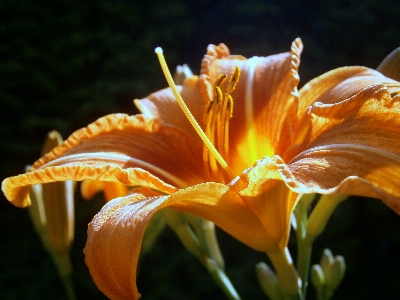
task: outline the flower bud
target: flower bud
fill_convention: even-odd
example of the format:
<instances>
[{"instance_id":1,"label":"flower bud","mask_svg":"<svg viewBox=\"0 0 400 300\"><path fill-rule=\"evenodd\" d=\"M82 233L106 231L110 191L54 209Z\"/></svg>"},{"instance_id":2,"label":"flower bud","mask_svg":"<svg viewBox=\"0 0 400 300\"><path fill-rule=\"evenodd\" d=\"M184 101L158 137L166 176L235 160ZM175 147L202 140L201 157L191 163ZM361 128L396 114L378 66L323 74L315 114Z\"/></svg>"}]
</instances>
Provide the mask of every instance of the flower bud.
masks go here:
<instances>
[{"instance_id":1,"label":"flower bud","mask_svg":"<svg viewBox=\"0 0 400 300\"><path fill-rule=\"evenodd\" d=\"M329 249L325 249L321 257L320 264L313 265L311 269L311 281L316 290L319 299L330 299L335 291L338 287L344 276L345 272L345 262L343 256L335 256L334 258L332 253Z\"/></svg>"},{"instance_id":2,"label":"flower bud","mask_svg":"<svg viewBox=\"0 0 400 300\"><path fill-rule=\"evenodd\" d=\"M280 289L279 280L277 276L273 270L265 263L261 262L256 265L256 272L258 280L264 292L269 298L273 300L277 300L282 299L282 297Z\"/></svg>"},{"instance_id":3,"label":"flower bud","mask_svg":"<svg viewBox=\"0 0 400 300\"><path fill-rule=\"evenodd\" d=\"M75 221L74 212L74 200L73 196L74 190L74 185L73 181L69 180L64 182L58 182L34 185L31 187L30 196L32 205L28 209L34 226L45 248L51 256L64 283L68 293L72 299L74 294L71 282L69 281L72 270L70 259L70 249L74 236L74 225ZM56 131L51 131L47 136L42 151L42 155L47 153L57 146L62 143L62 136Z\"/></svg>"}]
</instances>

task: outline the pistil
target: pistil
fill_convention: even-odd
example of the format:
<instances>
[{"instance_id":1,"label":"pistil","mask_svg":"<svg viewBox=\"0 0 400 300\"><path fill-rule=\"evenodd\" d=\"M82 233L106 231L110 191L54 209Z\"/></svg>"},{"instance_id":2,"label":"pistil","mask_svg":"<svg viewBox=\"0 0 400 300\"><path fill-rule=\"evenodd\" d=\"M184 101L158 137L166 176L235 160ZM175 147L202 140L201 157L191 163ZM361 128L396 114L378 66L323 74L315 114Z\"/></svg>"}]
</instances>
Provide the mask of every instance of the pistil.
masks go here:
<instances>
[{"instance_id":1,"label":"pistil","mask_svg":"<svg viewBox=\"0 0 400 300\"><path fill-rule=\"evenodd\" d=\"M228 175L230 179L233 179L235 176L224 159L215 147L213 143L202 129L193 116L183 100L174 82L163 55L163 51L160 47L156 47L155 51L157 55L162 69L168 83L177 101L185 115L202 140L211 155L210 156L218 162Z\"/></svg>"}]
</instances>

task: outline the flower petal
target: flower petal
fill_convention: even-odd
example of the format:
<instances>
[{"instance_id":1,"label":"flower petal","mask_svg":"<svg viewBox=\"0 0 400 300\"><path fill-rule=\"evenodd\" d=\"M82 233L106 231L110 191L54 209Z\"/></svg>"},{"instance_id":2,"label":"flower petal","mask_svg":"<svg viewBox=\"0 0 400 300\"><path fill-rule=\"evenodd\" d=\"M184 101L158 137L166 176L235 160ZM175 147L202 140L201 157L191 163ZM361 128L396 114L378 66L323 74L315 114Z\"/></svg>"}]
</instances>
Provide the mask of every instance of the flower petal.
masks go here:
<instances>
[{"instance_id":1,"label":"flower petal","mask_svg":"<svg viewBox=\"0 0 400 300\"><path fill-rule=\"evenodd\" d=\"M228 233L243 243L259 251L266 251L267 249L276 248L275 242L265 229L262 223L253 212L251 212L243 201L241 196L224 184L216 183L205 183L181 190L168 197L172 207L179 211L190 213L194 215L211 221Z\"/></svg>"},{"instance_id":2,"label":"flower petal","mask_svg":"<svg viewBox=\"0 0 400 300\"><path fill-rule=\"evenodd\" d=\"M144 232L148 221L157 203L166 198L153 196L148 198L144 195L140 193L136 193L129 196L116 199L107 203L95 217L89 225L88 230L88 239L84 250L85 256L85 261L89 269L92 278L97 286L105 295L111 299L139 299L140 295L137 290L136 283L136 274L137 264Z\"/></svg>"},{"instance_id":3,"label":"flower petal","mask_svg":"<svg viewBox=\"0 0 400 300\"><path fill-rule=\"evenodd\" d=\"M81 192L82 197L87 200L89 200L93 198L96 194L102 192L104 187L103 182L99 181L91 180L83 180L80 186Z\"/></svg>"},{"instance_id":4,"label":"flower petal","mask_svg":"<svg viewBox=\"0 0 400 300\"><path fill-rule=\"evenodd\" d=\"M270 236L280 242L280 247L285 246L288 240L282 239L289 227L290 217L298 199L295 193L302 194L310 193L359 195L380 198L393 210L400 214L400 193L398 187L398 183L400 179L400 144L398 140L400 133L400 96L391 97L386 87L382 85L373 85L347 100L333 104L316 104L310 109L311 117L310 133L302 145L303 150L287 164L278 155L272 158L266 157L258 161L250 168L230 183L231 189L239 193L242 199L253 213L257 215L264 225ZM289 189L296 193L288 192Z\"/></svg>"},{"instance_id":5,"label":"flower petal","mask_svg":"<svg viewBox=\"0 0 400 300\"><path fill-rule=\"evenodd\" d=\"M400 81L400 47L394 50L386 57L385 58L377 68L377 70L386 76L395 80Z\"/></svg>"},{"instance_id":6,"label":"flower petal","mask_svg":"<svg viewBox=\"0 0 400 300\"><path fill-rule=\"evenodd\" d=\"M140 115L136 116L129 116L121 114L116 114L101 118L87 127L77 131L73 134L62 144L36 162L28 173L5 179L2 184L2 188L7 198L17 206L24 206L29 205L29 186L33 184L68 180L83 180L87 179L105 181L116 181L132 186L138 185L147 186L170 193L176 190L174 186L183 187L204 181L202 174L202 146L178 128L166 125L155 119L150 119ZM191 149L191 151L182 151L182 149Z\"/></svg>"},{"instance_id":7,"label":"flower petal","mask_svg":"<svg viewBox=\"0 0 400 300\"><path fill-rule=\"evenodd\" d=\"M331 91L347 79L352 78L376 74L376 72L365 67L357 66L353 66L351 67L342 67L327 72L322 75L315 78L310 81L300 89L299 113L300 115L307 114L307 108L316 102L329 103L335 103L350 97L356 93L353 90L344 95L343 94L339 95ZM356 88L351 85L347 85L346 88Z\"/></svg>"},{"instance_id":8,"label":"flower petal","mask_svg":"<svg viewBox=\"0 0 400 300\"><path fill-rule=\"evenodd\" d=\"M334 104L349 98L360 92L362 89L374 84L382 84L386 85L391 93L399 90L398 86L398 82L384 76L380 73L374 70L365 67L356 66L352 67L344 67L335 69L324 74L312 80L299 90L300 97L298 114L299 118L299 124L295 143L299 143L303 141L308 130L309 120L308 111L308 107L317 102L328 104Z\"/></svg>"},{"instance_id":9,"label":"flower petal","mask_svg":"<svg viewBox=\"0 0 400 300\"><path fill-rule=\"evenodd\" d=\"M287 185L293 179L286 177L284 171L285 165L279 156L266 157L256 162L253 167L249 168L238 177L230 183L231 189L238 192L248 208L260 219L264 226L270 237L281 250L285 249L289 238L290 220L293 211L298 199L298 194L289 189Z\"/></svg>"},{"instance_id":10,"label":"flower petal","mask_svg":"<svg viewBox=\"0 0 400 300\"><path fill-rule=\"evenodd\" d=\"M128 192L128 188L126 185L119 182L98 181L92 180L84 180L81 184L81 193L83 198L87 200L92 199L98 192L103 192L105 198L107 202L115 198L125 196Z\"/></svg>"},{"instance_id":11,"label":"flower petal","mask_svg":"<svg viewBox=\"0 0 400 300\"><path fill-rule=\"evenodd\" d=\"M232 191L226 185L214 183L204 183L177 192L169 196L158 196L153 192L141 189L140 193L136 193L108 202L89 224L88 239L85 249L85 261L96 284L103 293L112 299L138 299L139 295L136 285L136 268L142 240L145 229L152 216L162 208L169 206L180 211L190 213L214 222L236 238L248 245L258 250L265 251L270 247L276 247L273 240L271 240L258 218L248 210L238 194Z\"/></svg>"},{"instance_id":12,"label":"flower petal","mask_svg":"<svg viewBox=\"0 0 400 300\"><path fill-rule=\"evenodd\" d=\"M363 90L355 96L341 102L333 104L326 104L316 103L310 109L311 122L310 131L303 144L301 153L294 157L288 166L296 182L296 191L302 185L305 193L339 193L380 198L390 207L400 214L400 193L398 187L400 172L400 114L399 95L392 97L386 87L382 85L373 85Z\"/></svg>"},{"instance_id":13,"label":"flower petal","mask_svg":"<svg viewBox=\"0 0 400 300\"><path fill-rule=\"evenodd\" d=\"M374 84L383 84L389 87L399 84L394 80L389 78L374 70L363 67L356 66L352 67L341 67L328 72L312 80L299 90L300 95L299 112L301 115L306 114L309 106L316 102L331 104L339 102L355 95L364 88Z\"/></svg>"},{"instance_id":14,"label":"flower petal","mask_svg":"<svg viewBox=\"0 0 400 300\"><path fill-rule=\"evenodd\" d=\"M235 89L232 93L234 103L233 116L230 122L230 154L231 159L227 158L230 166L239 172L251 165L258 159L267 155L271 156L275 153L280 153L290 145L292 141L297 122L297 92L299 57L302 50L301 39L296 39L292 45L292 52L264 57L253 57L246 60L242 57L230 56L227 47L223 45L217 46L210 45L202 64L202 74L200 78L205 90L203 94L211 100L214 82L217 76L222 73L231 76L235 66L239 67L241 75ZM245 157L240 153L246 153ZM256 138L262 136L263 138Z\"/></svg>"},{"instance_id":15,"label":"flower petal","mask_svg":"<svg viewBox=\"0 0 400 300\"><path fill-rule=\"evenodd\" d=\"M161 119L162 121L180 128L194 138L200 140L200 139L180 107L173 94L170 88L166 88L152 94L145 98L139 100L135 100L135 104L142 113L147 116ZM191 112L200 125L203 117L205 104L201 96L200 90L199 81L197 76L192 76L186 79L185 79L182 86L178 87L180 94Z\"/></svg>"}]
</instances>

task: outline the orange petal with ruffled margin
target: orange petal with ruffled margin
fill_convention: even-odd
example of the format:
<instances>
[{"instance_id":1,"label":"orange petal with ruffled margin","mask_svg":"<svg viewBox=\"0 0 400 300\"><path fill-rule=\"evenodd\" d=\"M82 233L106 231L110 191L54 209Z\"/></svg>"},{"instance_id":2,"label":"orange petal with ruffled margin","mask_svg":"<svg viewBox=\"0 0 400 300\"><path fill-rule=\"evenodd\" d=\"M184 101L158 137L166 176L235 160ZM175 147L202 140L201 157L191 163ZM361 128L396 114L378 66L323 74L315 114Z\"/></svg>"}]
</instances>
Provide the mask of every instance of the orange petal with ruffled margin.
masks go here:
<instances>
[{"instance_id":1,"label":"orange petal with ruffled margin","mask_svg":"<svg viewBox=\"0 0 400 300\"><path fill-rule=\"evenodd\" d=\"M238 55L231 55L228 47L223 44L217 46L209 45L201 64L201 77L194 76L185 80L181 89L182 96L197 121L203 126L202 120L205 106L208 102L213 100L215 81L219 75L226 74L229 78L232 74L235 67L239 67L241 75L235 89L232 94L234 102L233 117L230 121L230 156L225 158L232 169L238 174L247 167L263 156L283 152L293 141L295 129L297 125L297 106L298 98L297 85L299 81L298 70L301 52L303 47L300 39L296 39L292 45L291 52L265 57L255 57L248 59ZM155 93L144 99L135 102L139 109L147 115L157 117L170 124L180 127L193 136L197 136L175 100L169 88ZM224 93L227 84L227 80L221 87ZM264 137L262 139L256 138L260 136ZM245 156L240 154L246 152Z\"/></svg>"},{"instance_id":2,"label":"orange petal with ruffled margin","mask_svg":"<svg viewBox=\"0 0 400 300\"><path fill-rule=\"evenodd\" d=\"M352 78L368 76L371 76L378 73L376 71L360 66L351 66L349 67L342 67L327 72L311 80L300 89L299 93L300 97L299 106L299 116L303 117L307 112L308 107L312 105L316 102L329 103L335 103L348 98L361 90L354 90L358 87L349 85L345 87L352 89L352 90L348 92L342 91L339 95L331 91L347 79Z\"/></svg>"},{"instance_id":3,"label":"orange petal with ruffled margin","mask_svg":"<svg viewBox=\"0 0 400 300\"><path fill-rule=\"evenodd\" d=\"M202 62L202 69L200 79L204 89L203 94L211 100L213 93L213 85L216 78L219 74L223 73L230 77L236 65L240 70L240 77L235 89L232 93L233 101L233 116L229 123L230 131L230 157L227 158L229 166L239 173L259 159L267 155L271 156L275 153L282 153L292 142L297 122L297 84L299 80L298 71L300 56L303 47L300 38L293 42L291 52L263 57L253 57L249 59L229 55L229 51L223 47L210 45L206 55ZM223 92L227 83L223 83L222 90Z\"/></svg>"},{"instance_id":4,"label":"orange petal with ruffled margin","mask_svg":"<svg viewBox=\"0 0 400 300\"><path fill-rule=\"evenodd\" d=\"M386 87L382 85L375 85L367 88L351 98L335 104L316 104L310 108L310 130L300 152L290 162L286 162L277 155L272 158L266 157L247 170L239 177L230 183L232 189L238 192L251 211L258 216L271 236L277 240L285 236L289 227L290 216L297 202L297 197L295 193L347 194L379 198L396 212L400 214L400 192L398 184L400 180L400 96L391 97ZM284 247L288 241L283 239L279 245ZM288 188L294 191L289 193ZM282 186L283 181L287 186Z\"/></svg>"},{"instance_id":5,"label":"orange petal with ruffled margin","mask_svg":"<svg viewBox=\"0 0 400 300\"><path fill-rule=\"evenodd\" d=\"M154 194L141 190L145 194L136 193L108 202L89 224L88 239L85 249L85 260L94 281L101 291L108 297L112 299L138 299L139 295L136 285L136 268L142 240L145 229L152 216L161 209L168 206L183 212L189 213L213 221L220 227L244 243L258 250L265 251L270 247L277 248L273 240L269 237L262 224L256 216L248 210L238 194L232 191L226 185L214 183L204 183L177 192L169 196L153 196Z\"/></svg>"},{"instance_id":6,"label":"orange petal with ruffled margin","mask_svg":"<svg viewBox=\"0 0 400 300\"><path fill-rule=\"evenodd\" d=\"M282 169L285 165L279 156L271 157L266 157L258 161L250 168L249 168L229 184L231 189L238 192L248 208L260 219L269 235L276 245L282 250L287 246L289 235L291 216L298 199L298 194L289 189L287 185L292 179L287 177L282 173Z\"/></svg>"},{"instance_id":7,"label":"orange petal with ruffled margin","mask_svg":"<svg viewBox=\"0 0 400 300\"><path fill-rule=\"evenodd\" d=\"M79 130L73 134L61 145L34 163L30 171L25 174L5 179L2 184L2 189L6 196L14 205L23 207L29 205L29 186L33 184L67 180L71 179L77 181L88 179L104 181L115 181L131 186L146 186L169 193L175 191L177 187L186 187L204 181L202 159L202 145L178 128L166 125L157 119L150 119L141 115L133 116L117 114L101 118L87 127ZM190 151L182 151L182 149L190 149Z\"/></svg>"},{"instance_id":8,"label":"orange petal with ruffled margin","mask_svg":"<svg viewBox=\"0 0 400 300\"><path fill-rule=\"evenodd\" d=\"M360 92L362 89L374 84L383 84L388 87L390 94L399 90L399 86L397 81L384 76L380 73L374 70L365 67L356 66L352 67L344 67L332 70L312 80L299 90L300 96L298 116L300 120L295 143L299 143L303 140L308 129L309 118L308 115L308 107L317 102L328 104L334 104L349 98Z\"/></svg>"},{"instance_id":9,"label":"orange petal with ruffled margin","mask_svg":"<svg viewBox=\"0 0 400 300\"><path fill-rule=\"evenodd\" d=\"M242 178L243 183L247 181L249 187L254 186L263 191L268 185L269 178L279 178L279 174L288 187L296 193L341 194L365 196L379 198L395 212L400 213L400 145L399 141L400 131L400 96L391 97L386 87L378 84L365 89L353 97L335 104L316 104L310 109L311 121L311 129L298 154L289 162L284 162L280 157L275 157L275 166L268 161L268 165L259 162L247 173L264 174L268 171L267 175Z\"/></svg>"},{"instance_id":10,"label":"orange petal with ruffled margin","mask_svg":"<svg viewBox=\"0 0 400 300\"><path fill-rule=\"evenodd\" d=\"M296 178L309 186L315 188L314 192L325 193L331 188L340 189L341 193L382 198L381 199L390 207L400 214L400 192L399 188L400 170L400 99L399 95L392 97L386 87L382 85L373 85L363 90L355 96L335 104L316 104L310 109L311 121L311 130L303 145L303 150L290 162L289 166ZM342 187L345 181L353 177L357 177L360 184L356 184L353 191L351 185L347 191Z\"/></svg>"}]
</instances>

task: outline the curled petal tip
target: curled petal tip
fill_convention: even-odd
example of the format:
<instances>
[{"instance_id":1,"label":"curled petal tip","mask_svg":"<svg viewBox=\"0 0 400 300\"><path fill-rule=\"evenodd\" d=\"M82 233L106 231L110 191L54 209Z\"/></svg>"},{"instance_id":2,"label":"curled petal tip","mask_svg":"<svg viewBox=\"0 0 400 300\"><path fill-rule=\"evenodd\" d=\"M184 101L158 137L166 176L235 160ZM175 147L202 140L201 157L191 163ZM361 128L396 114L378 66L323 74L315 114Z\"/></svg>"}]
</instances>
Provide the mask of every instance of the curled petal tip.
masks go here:
<instances>
[{"instance_id":1,"label":"curled petal tip","mask_svg":"<svg viewBox=\"0 0 400 300\"><path fill-rule=\"evenodd\" d=\"M384 75L395 80L399 81L400 79L400 47L398 47L398 48L394 50L387 56L385 58L377 68L377 71L381 72Z\"/></svg>"}]
</instances>

